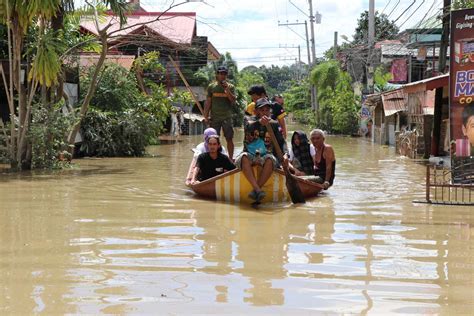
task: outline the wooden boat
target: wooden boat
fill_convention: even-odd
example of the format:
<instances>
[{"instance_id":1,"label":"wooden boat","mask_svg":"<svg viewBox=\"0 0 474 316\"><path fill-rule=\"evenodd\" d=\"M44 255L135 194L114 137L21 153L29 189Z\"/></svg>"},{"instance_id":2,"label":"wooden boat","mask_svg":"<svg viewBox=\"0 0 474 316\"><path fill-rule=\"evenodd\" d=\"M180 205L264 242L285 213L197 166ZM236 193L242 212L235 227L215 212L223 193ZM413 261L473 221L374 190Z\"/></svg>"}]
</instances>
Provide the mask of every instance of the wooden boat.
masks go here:
<instances>
[{"instance_id":1,"label":"wooden boat","mask_svg":"<svg viewBox=\"0 0 474 316\"><path fill-rule=\"evenodd\" d=\"M252 191L252 186L243 174L241 170L236 169L223 174L196 184L191 186L194 192L200 196L207 198L234 203L252 203L254 201L248 197L248 193ZM292 202L286 187L284 171L279 170L275 170L267 182L262 189L266 192L266 196L261 203L270 202ZM299 186L305 198L315 197L323 188L321 184L316 183L296 177ZM261 171L261 167L254 167L254 174Z\"/></svg>"}]
</instances>

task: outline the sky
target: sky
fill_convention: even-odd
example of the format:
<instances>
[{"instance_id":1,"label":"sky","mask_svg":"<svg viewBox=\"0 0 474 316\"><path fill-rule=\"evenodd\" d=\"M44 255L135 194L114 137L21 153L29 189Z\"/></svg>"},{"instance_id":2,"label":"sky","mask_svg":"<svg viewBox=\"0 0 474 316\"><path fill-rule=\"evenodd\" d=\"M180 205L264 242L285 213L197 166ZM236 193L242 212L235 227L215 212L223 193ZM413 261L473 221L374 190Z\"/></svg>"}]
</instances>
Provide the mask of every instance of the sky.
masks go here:
<instances>
[{"instance_id":1,"label":"sky","mask_svg":"<svg viewBox=\"0 0 474 316\"><path fill-rule=\"evenodd\" d=\"M303 23L308 19L308 31L310 36L309 19L309 0L208 0L204 2L177 0L173 3L186 2L171 11L196 12L197 16L197 36L207 36L209 41L218 49L220 53L230 52L232 57L237 63L239 69L252 65L258 66L265 65L292 65L298 58L298 46L300 46L301 60L307 64L308 60L304 25L284 26L278 24L295 23ZM361 13L369 8L369 0L313 0L313 13L319 12L322 16L321 24L315 24L316 57L321 57L326 50L333 46L334 40L334 32L338 31L338 43L342 44L344 35L351 41ZM442 6L443 0L375 0L375 9L388 15L390 20L395 20L401 30L412 27L422 20L440 13ZM169 7L173 1L157 0L140 0L140 5L148 11L162 11Z\"/></svg>"}]
</instances>

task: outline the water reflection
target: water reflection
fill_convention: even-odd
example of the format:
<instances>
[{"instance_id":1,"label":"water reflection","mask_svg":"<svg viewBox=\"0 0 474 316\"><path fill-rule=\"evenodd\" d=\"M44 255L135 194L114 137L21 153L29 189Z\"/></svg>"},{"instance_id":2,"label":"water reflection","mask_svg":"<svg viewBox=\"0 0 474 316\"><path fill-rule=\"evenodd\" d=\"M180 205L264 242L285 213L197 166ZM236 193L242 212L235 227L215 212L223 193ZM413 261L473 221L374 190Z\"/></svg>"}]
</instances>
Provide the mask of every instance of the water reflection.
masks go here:
<instances>
[{"instance_id":1,"label":"water reflection","mask_svg":"<svg viewBox=\"0 0 474 316\"><path fill-rule=\"evenodd\" d=\"M329 141L336 149L338 162L336 184L332 189L298 207L285 204L267 205L259 212L242 205L232 205L198 199L182 184L190 158L189 145L200 140L188 137L178 145L168 145L152 148L153 157L141 159L83 159L78 169L46 173L0 174L0 313L5 314L43 314L155 313L159 303L161 313L264 313L339 313L382 314L386 313L457 314L472 310L474 239L472 211L469 207L447 207L412 204L411 200L423 198L424 167L394 155L393 150L377 146L358 139L329 137Z\"/></svg>"}]
</instances>

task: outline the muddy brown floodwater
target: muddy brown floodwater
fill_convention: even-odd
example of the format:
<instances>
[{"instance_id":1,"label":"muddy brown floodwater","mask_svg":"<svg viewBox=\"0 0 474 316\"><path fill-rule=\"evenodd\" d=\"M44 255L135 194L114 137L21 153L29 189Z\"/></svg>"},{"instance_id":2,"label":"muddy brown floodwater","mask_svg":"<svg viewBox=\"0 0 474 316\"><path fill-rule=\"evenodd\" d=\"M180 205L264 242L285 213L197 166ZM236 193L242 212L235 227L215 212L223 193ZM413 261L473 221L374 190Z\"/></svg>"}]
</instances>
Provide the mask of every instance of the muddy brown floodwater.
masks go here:
<instances>
[{"instance_id":1,"label":"muddy brown floodwater","mask_svg":"<svg viewBox=\"0 0 474 316\"><path fill-rule=\"evenodd\" d=\"M334 187L320 196L296 207L288 204L265 205L258 212L245 205L232 205L198 199L183 183L191 157L190 146L199 142L199 137L184 137L180 144L151 147L152 158L77 159L77 168L70 170L13 174L0 171L0 314L93 314L104 313L127 314L373 314L474 314L474 207L440 206L411 203L424 197L424 166L395 155L394 149L374 145L362 139L328 136L328 142L334 145L337 157L337 174Z\"/></svg>"}]
</instances>

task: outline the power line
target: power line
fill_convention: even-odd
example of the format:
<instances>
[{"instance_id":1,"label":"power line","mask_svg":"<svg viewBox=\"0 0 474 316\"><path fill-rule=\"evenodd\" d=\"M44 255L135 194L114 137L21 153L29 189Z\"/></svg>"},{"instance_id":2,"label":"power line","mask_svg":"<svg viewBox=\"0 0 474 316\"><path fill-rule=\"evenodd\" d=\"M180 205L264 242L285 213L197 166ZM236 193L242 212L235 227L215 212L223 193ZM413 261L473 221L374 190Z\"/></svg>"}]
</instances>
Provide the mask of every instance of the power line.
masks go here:
<instances>
[{"instance_id":1,"label":"power line","mask_svg":"<svg viewBox=\"0 0 474 316\"><path fill-rule=\"evenodd\" d=\"M389 0L386 4L382 11L381 12L382 15L383 13L389 4L390 4L391 0Z\"/></svg>"},{"instance_id":2,"label":"power line","mask_svg":"<svg viewBox=\"0 0 474 316\"><path fill-rule=\"evenodd\" d=\"M396 7L397 7L400 2L400 0L398 0L396 4L395 4L390 12L387 16L388 19L394 11Z\"/></svg>"}]
</instances>

